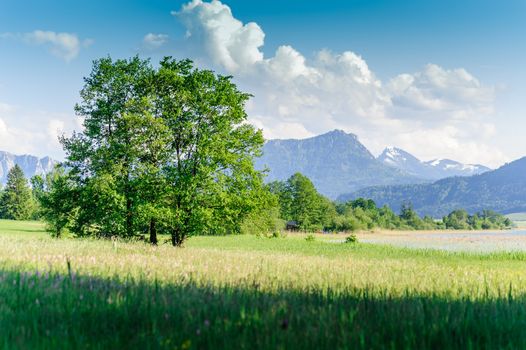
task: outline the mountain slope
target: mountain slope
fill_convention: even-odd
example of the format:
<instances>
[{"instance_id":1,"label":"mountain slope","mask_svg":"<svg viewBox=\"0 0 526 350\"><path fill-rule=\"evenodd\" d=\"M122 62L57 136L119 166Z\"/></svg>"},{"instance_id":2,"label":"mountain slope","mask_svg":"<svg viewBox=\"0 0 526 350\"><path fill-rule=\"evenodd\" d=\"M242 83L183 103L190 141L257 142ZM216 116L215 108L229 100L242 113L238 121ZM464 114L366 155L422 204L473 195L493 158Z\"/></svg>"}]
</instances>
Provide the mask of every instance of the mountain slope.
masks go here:
<instances>
[{"instance_id":1,"label":"mountain slope","mask_svg":"<svg viewBox=\"0 0 526 350\"><path fill-rule=\"evenodd\" d=\"M377 159L386 165L394 167L414 176L425 179L432 180L436 180L448 177L459 176L470 176L480 174L489 171L490 169L481 165L464 164L451 160L445 159L423 162L409 153L401 149L393 147L389 147L384 150Z\"/></svg>"},{"instance_id":2,"label":"mountain slope","mask_svg":"<svg viewBox=\"0 0 526 350\"><path fill-rule=\"evenodd\" d=\"M42 158L40 159L37 157L29 155L16 155L6 152L0 151L0 184L5 186L9 170L17 164L21 167L27 179L35 175L42 175L48 173L58 163L49 157Z\"/></svg>"},{"instance_id":3,"label":"mountain slope","mask_svg":"<svg viewBox=\"0 0 526 350\"><path fill-rule=\"evenodd\" d=\"M296 172L300 172L311 179L319 191L330 198L335 198L340 194L354 191L368 186L381 185L403 184L421 182L422 180L392 167L387 166L376 159L358 140L357 136L337 130L325 134L302 140L270 140L263 146L263 156L256 160L256 167L260 169L269 168L269 173L266 181L285 180Z\"/></svg>"},{"instance_id":4,"label":"mountain slope","mask_svg":"<svg viewBox=\"0 0 526 350\"><path fill-rule=\"evenodd\" d=\"M469 177L456 177L440 180L431 184L424 184L397 186L380 186L363 189L350 194L340 196L337 200L344 201L355 198L362 197L373 199L379 205L386 204L397 211L405 200L411 202L418 213L422 215L431 215L435 217L440 217L455 209L464 208L472 213L486 209L494 210L502 213L506 213L526 211L526 157L503 166L496 170Z\"/></svg>"}]
</instances>

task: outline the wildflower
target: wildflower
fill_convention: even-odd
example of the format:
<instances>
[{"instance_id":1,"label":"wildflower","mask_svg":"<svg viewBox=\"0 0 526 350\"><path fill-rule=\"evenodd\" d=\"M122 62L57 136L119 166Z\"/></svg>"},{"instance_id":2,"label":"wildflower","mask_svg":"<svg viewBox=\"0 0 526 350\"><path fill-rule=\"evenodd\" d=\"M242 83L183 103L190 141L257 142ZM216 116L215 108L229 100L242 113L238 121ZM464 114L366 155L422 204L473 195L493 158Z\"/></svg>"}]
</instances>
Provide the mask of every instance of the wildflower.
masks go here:
<instances>
[{"instance_id":1,"label":"wildflower","mask_svg":"<svg viewBox=\"0 0 526 350\"><path fill-rule=\"evenodd\" d=\"M205 319L204 324L207 328L208 327L210 326L210 321L207 319Z\"/></svg>"}]
</instances>

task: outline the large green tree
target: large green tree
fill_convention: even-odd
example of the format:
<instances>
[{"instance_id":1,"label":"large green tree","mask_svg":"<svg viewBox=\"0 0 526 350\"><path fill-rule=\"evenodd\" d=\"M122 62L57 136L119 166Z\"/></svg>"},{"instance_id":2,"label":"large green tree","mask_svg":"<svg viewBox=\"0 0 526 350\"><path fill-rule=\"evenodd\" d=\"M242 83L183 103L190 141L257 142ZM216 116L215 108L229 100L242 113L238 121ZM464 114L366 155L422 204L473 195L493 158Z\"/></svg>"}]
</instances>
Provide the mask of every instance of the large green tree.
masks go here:
<instances>
[{"instance_id":1,"label":"large green tree","mask_svg":"<svg viewBox=\"0 0 526 350\"><path fill-rule=\"evenodd\" d=\"M16 164L9 172L7 178L7 183L0 199L0 215L2 218L14 220L27 220L32 217L33 209L33 200L31 190L21 168Z\"/></svg>"},{"instance_id":2,"label":"large green tree","mask_svg":"<svg viewBox=\"0 0 526 350\"><path fill-rule=\"evenodd\" d=\"M76 111L84 120L85 131L62 140L67 156L67 164L78 189L76 216L71 229L78 234L132 236L138 233L149 232L151 243L157 243L157 231L170 234L172 244L181 245L190 234L223 234L240 232L241 223L264 203L269 194L262 182L262 175L253 167L253 157L258 155L263 142L262 134L246 123L247 116L243 108L250 95L240 92L229 77L218 75L211 71L196 69L190 60L179 61L169 58L163 59L155 70L149 62L137 58L113 61L109 58L95 61L91 75L86 79Z\"/></svg>"},{"instance_id":3,"label":"large green tree","mask_svg":"<svg viewBox=\"0 0 526 350\"><path fill-rule=\"evenodd\" d=\"M136 188L138 177L136 173L139 155L137 151L142 148L139 142L144 128L150 130L148 126L144 127L144 118L148 113L148 82L154 71L148 62L135 57L129 60L113 60L107 57L94 62L91 74L85 78L85 84L81 92L81 102L75 107L77 114L83 118L84 130L80 133L76 133L70 138L63 138L62 142L67 155L67 164L76 180L78 188L82 189L77 199L78 214L72 229L79 235L93 234L105 236L133 236L137 229L136 219L139 208Z\"/></svg>"},{"instance_id":4,"label":"large green tree","mask_svg":"<svg viewBox=\"0 0 526 350\"><path fill-rule=\"evenodd\" d=\"M161 119L170 131L170 138L166 145L170 153L169 160L165 165L164 172L169 191L168 196L170 212L169 223L172 244L181 245L189 234L223 234L239 232L241 224L246 217L265 202L266 189L263 185L261 173L254 169L253 158L259 155L264 141L262 134L246 123L247 117L244 106L250 95L240 92L230 77L218 75L211 71L195 69L189 60L178 61L165 57L154 77L154 109L156 117Z\"/></svg>"}]
</instances>

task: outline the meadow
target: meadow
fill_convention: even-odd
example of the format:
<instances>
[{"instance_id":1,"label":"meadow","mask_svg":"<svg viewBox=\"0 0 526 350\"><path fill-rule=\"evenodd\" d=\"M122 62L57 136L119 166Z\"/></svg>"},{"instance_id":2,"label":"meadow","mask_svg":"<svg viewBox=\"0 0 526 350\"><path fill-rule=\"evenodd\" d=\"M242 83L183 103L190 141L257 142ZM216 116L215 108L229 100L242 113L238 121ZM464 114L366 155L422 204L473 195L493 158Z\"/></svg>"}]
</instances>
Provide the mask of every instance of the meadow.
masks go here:
<instances>
[{"instance_id":1,"label":"meadow","mask_svg":"<svg viewBox=\"0 0 526 350\"><path fill-rule=\"evenodd\" d=\"M58 349L62 348L97 349L135 348L146 349L190 349L215 348L310 349L333 348L345 349L406 348L526 348L526 253L503 253L481 254L408 249L362 243L340 243L317 236L315 240L306 240L304 235L290 235L284 238L268 238L252 236L192 237L183 248L174 248L168 244L152 247L142 242L131 242L66 238L58 240L48 237L40 223L0 221L0 349Z\"/></svg>"}]
</instances>

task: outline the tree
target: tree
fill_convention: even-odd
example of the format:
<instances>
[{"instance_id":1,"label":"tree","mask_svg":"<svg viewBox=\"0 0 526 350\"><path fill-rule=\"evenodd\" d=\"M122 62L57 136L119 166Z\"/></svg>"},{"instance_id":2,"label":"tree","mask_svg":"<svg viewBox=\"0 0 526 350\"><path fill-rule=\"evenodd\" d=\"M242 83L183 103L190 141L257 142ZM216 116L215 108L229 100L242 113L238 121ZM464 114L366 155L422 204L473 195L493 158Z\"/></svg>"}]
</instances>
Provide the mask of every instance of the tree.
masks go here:
<instances>
[{"instance_id":1,"label":"tree","mask_svg":"<svg viewBox=\"0 0 526 350\"><path fill-rule=\"evenodd\" d=\"M41 186L38 190L33 190L37 192L37 199L40 205L40 215L47 224L47 228L54 237L60 238L64 231L72 221L74 213L74 199L76 195L74 189L74 185L69 176L65 171L63 167L59 166L53 169L42 181L34 181Z\"/></svg>"},{"instance_id":2,"label":"tree","mask_svg":"<svg viewBox=\"0 0 526 350\"><path fill-rule=\"evenodd\" d=\"M32 214L33 208L32 194L27 181L21 168L16 164L9 172L7 178L7 183L2 195L0 202L0 209L1 217L13 220L29 220Z\"/></svg>"},{"instance_id":3,"label":"tree","mask_svg":"<svg viewBox=\"0 0 526 350\"><path fill-rule=\"evenodd\" d=\"M139 202L137 186L140 181L138 170L143 169L139 158L146 145L142 143L144 134L153 131L147 124L153 118L148 118L150 105L147 100L150 89L149 81L154 71L149 62L136 57L129 60L118 60L114 62L110 57L94 61L92 72L85 80L85 85L81 92L81 102L74 107L78 115L84 118L84 132L76 133L70 138L62 138L62 143L67 155L67 165L80 193L77 199L78 215L72 229L79 235L117 236L130 237L135 234L140 224L137 220L139 209Z\"/></svg>"},{"instance_id":4,"label":"tree","mask_svg":"<svg viewBox=\"0 0 526 350\"><path fill-rule=\"evenodd\" d=\"M444 225L445 223L446 228L457 229L470 229L469 220L470 222L470 217L466 210L462 209L453 211L445 217L443 219ZM479 218L475 218L476 221Z\"/></svg>"},{"instance_id":5,"label":"tree","mask_svg":"<svg viewBox=\"0 0 526 350\"><path fill-rule=\"evenodd\" d=\"M160 68L154 76L154 96L155 116L163 120L164 124L169 128L171 137L167 145L170 152L170 161L163 167L169 191L168 195L170 212L169 222L172 245L181 245L188 236L199 233L206 234L223 234L239 232L241 223L252 212L259 207L267 191L262 182L262 174L254 169L253 158L259 155L264 141L262 133L246 123L247 116L244 107L250 95L240 92L229 77L218 75L211 71L195 69L189 60L177 61L166 57L160 64Z\"/></svg>"},{"instance_id":6,"label":"tree","mask_svg":"<svg viewBox=\"0 0 526 350\"><path fill-rule=\"evenodd\" d=\"M402 205L401 209L400 218L404 224L408 226L413 229L423 229L424 227L424 223L422 220L414 210L413 207L412 203L408 202L404 202Z\"/></svg>"},{"instance_id":7,"label":"tree","mask_svg":"<svg viewBox=\"0 0 526 350\"><path fill-rule=\"evenodd\" d=\"M96 61L81 93L82 102L75 109L84 119L85 131L62 140L67 156L67 164L78 193L76 199L77 213L71 229L78 235L117 236L129 237L149 231L151 243L156 244L158 230L171 235L172 245L182 245L187 237L194 234L223 234L240 232L241 223L264 203L268 190L263 184L262 174L254 169L253 157L259 155L263 142L262 133L246 123L247 116L243 108L250 95L240 92L229 77L218 75L211 71L195 69L189 60L177 61L168 57L162 60L158 69L154 69L149 62L137 58L113 61L109 58Z\"/></svg>"},{"instance_id":8,"label":"tree","mask_svg":"<svg viewBox=\"0 0 526 350\"><path fill-rule=\"evenodd\" d=\"M285 220L289 220L296 221L300 228L307 231L323 229L331 224L331 221L336 214L336 210L332 202L317 192L316 188L310 180L299 172L292 176L284 183L275 182L270 184L271 191L276 194L280 201L281 215Z\"/></svg>"}]
</instances>

